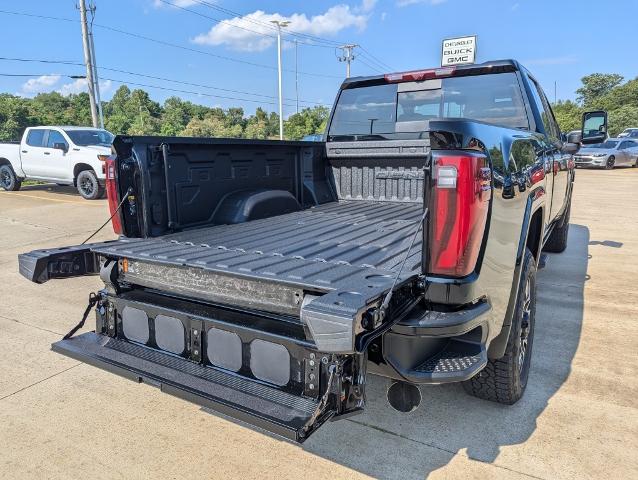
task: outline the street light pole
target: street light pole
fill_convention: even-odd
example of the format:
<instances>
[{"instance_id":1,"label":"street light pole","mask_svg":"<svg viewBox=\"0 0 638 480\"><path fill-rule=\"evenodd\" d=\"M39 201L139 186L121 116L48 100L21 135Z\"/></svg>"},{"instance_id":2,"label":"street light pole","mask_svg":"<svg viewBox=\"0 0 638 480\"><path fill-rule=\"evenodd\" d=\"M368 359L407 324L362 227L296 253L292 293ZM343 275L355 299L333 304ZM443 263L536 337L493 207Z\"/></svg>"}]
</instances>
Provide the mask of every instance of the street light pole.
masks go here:
<instances>
[{"instance_id":1,"label":"street light pole","mask_svg":"<svg viewBox=\"0 0 638 480\"><path fill-rule=\"evenodd\" d=\"M288 26L290 22L286 21L273 20L270 22L278 26L277 30L278 32L277 38L278 56L278 81L279 103L279 134L280 140L283 140L283 110L282 87L282 73L281 50L281 28Z\"/></svg>"}]
</instances>

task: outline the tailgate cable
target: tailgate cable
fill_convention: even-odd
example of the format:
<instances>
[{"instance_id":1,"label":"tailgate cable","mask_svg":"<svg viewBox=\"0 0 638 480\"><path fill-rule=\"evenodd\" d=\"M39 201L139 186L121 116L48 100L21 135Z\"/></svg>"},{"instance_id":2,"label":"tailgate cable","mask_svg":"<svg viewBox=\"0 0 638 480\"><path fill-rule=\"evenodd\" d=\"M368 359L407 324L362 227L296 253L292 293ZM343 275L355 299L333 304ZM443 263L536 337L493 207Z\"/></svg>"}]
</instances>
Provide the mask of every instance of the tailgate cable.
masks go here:
<instances>
[{"instance_id":1,"label":"tailgate cable","mask_svg":"<svg viewBox=\"0 0 638 480\"><path fill-rule=\"evenodd\" d=\"M89 295L89 302L86 308L82 317L81 321L66 334L63 338L63 340L67 340L71 338L77 331L83 327L87 319L90 312L95 306L98 302L100 298L96 293L92 292Z\"/></svg>"},{"instance_id":2,"label":"tailgate cable","mask_svg":"<svg viewBox=\"0 0 638 480\"><path fill-rule=\"evenodd\" d=\"M322 413L324 409L327 404L329 396L331 393L334 377L337 370L337 365L338 364L334 363L329 366L329 376L325 392L322 397L316 409L305 424L302 429L302 431L305 435L312 427L321 413Z\"/></svg>"},{"instance_id":3,"label":"tailgate cable","mask_svg":"<svg viewBox=\"0 0 638 480\"><path fill-rule=\"evenodd\" d=\"M81 243L81 246L85 244L105 227L114 217L120 210L124 202L133 192L133 188L129 187L113 213L99 228Z\"/></svg>"},{"instance_id":4,"label":"tailgate cable","mask_svg":"<svg viewBox=\"0 0 638 480\"><path fill-rule=\"evenodd\" d=\"M417 237L422 228L428 214L428 208L424 208L424 211L415 231L410 244L408 248L390 289L386 295L379 309L379 323L382 323L385 318L389 304L393 295L394 290L401 274L409 257Z\"/></svg>"}]
</instances>

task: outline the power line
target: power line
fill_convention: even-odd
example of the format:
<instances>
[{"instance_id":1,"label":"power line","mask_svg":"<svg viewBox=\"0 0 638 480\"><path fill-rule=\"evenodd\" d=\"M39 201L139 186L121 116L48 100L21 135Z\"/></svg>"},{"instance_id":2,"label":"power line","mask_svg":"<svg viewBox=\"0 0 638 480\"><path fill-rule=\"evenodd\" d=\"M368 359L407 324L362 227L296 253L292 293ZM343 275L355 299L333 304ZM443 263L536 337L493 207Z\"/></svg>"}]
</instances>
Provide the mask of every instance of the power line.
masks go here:
<instances>
[{"instance_id":1,"label":"power line","mask_svg":"<svg viewBox=\"0 0 638 480\"><path fill-rule=\"evenodd\" d=\"M385 69L394 70L394 68L382 61L377 57L372 54L372 53L362 46L360 44L360 48L364 53L365 55L371 59L380 66L384 68Z\"/></svg>"},{"instance_id":2,"label":"power line","mask_svg":"<svg viewBox=\"0 0 638 480\"><path fill-rule=\"evenodd\" d=\"M276 105L278 102L272 101L250 99L227 96L198 92L186 90L134 82L112 78L102 77L103 80L117 83L125 85L130 85L161 90L207 97L246 102L249 102L266 105ZM0 73L0 77L29 77L54 76L69 76L64 74L52 73L26 74ZM294 104L283 104L289 107L294 107Z\"/></svg>"},{"instance_id":3,"label":"power line","mask_svg":"<svg viewBox=\"0 0 638 480\"><path fill-rule=\"evenodd\" d=\"M274 30L272 26L258 20L248 18L244 15L240 13L203 0L193 0L196 4L202 5L234 17L239 18L243 21L251 23ZM307 38L319 42L327 44L332 47L341 44L342 42L327 39L320 37L291 30L287 30L287 33L292 35Z\"/></svg>"},{"instance_id":4,"label":"power line","mask_svg":"<svg viewBox=\"0 0 638 480\"><path fill-rule=\"evenodd\" d=\"M177 44L131 32L105 25L95 23L94 26L100 28L132 37L175 48L225 60L271 70L276 70L276 67L264 64L257 63L216 54L209 52ZM70 22L77 23L76 20L66 18L31 14L23 12L17 12L4 10L0 10L0 13L14 15L51 20ZM342 76L300 71L299 71L300 75L342 79ZM286 70L285 71L293 73L295 70Z\"/></svg>"},{"instance_id":5,"label":"power line","mask_svg":"<svg viewBox=\"0 0 638 480\"><path fill-rule=\"evenodd\" d=\"M372 70L375 71L379 73L384 73L384 71L383 71L378 68L373 66L368 63L360 56L359 55L358 59L361 63L365 65Z\"/></svg>"},{"instance_id":6,"label":"power line","mask_svg":"<svg viewBox=\"0 0 638 480\"><path fill-rule=\"evenodd\" d=\"M147 78L179 84L228 92L233 93L276 99L276 96L269 95L239 90L229 89L221 87L178 80L157 76L128 71L127 70L105 67L97 67L101 70L109 71ZM6 57L0 57L0 61L7 61L30 62L49 64L55 64L77 66L84 66L84 63L62 60L28 59L24 58ZM299 99L299 102L309 104L326 105L320 102ZM284 100L295 101L297 99L288 98Z\"/></svg>"}]
</instances>

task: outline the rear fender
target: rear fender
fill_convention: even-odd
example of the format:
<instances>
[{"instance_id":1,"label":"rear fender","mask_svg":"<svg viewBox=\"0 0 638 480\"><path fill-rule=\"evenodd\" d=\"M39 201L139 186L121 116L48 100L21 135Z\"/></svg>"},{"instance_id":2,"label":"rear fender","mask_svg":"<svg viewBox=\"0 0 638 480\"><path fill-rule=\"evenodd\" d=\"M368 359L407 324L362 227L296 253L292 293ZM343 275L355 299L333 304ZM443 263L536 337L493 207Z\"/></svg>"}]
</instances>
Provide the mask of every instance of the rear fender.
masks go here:
<instances>
[{"instance_id":1,"label":"rear fender","mask_svg":"<svg viewBox=\"0 0 638 480\"><path fill-rule=\"evenodd\" d=\"M545 191L542 187L532 191L528 197L523 222L520 238L517 251L516 262L510 296L503 324L501 331L490 343L488 351L488 357L492 359L500 358L504 355L510 331L514 309L518 299L518 287L520 280L523 256L527 244L531 221L534 214L540 209L544 209L544 197ZM541 231L541 237L538 243L538 252L533 252L538 260L542 246L543 231ZM541 213L541 220L544 221L544 217Z\"/></svg>"}]
</instances>

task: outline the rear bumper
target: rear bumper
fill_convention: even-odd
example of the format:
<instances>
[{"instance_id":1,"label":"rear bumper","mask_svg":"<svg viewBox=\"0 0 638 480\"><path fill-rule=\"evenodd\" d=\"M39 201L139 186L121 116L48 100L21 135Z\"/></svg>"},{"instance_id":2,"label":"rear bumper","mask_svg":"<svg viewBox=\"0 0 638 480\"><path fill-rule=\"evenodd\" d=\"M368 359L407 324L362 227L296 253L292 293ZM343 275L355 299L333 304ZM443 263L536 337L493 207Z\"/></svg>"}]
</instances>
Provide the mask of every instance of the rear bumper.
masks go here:
<instances>
[{"instance_id":1,"label":"rear bumper","mask_svg":"<svg viewBox=\"0 0 638 480\"><path fill-rule=\"evenodd\" d=\"M487 314L491 308L488 302L482 301L453 312L439 312L416 308L411 315L396 325L383 336L381 346L381 361L375 362L372 355L368 367L368 372L392 378L419 384L438 384L464 381L471 378L484 368L487 362L487 347L488 327Z\"/></svg>"}]
</instances>

